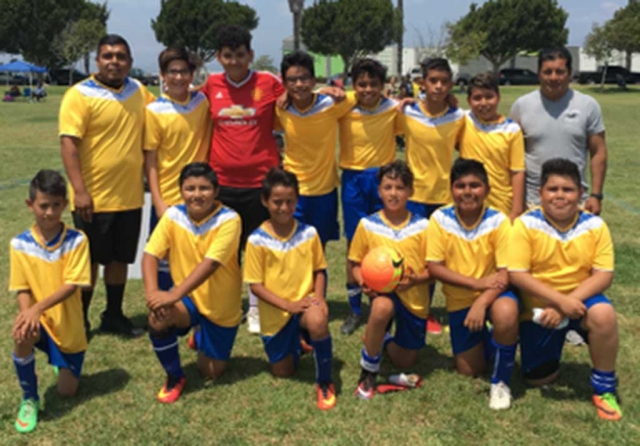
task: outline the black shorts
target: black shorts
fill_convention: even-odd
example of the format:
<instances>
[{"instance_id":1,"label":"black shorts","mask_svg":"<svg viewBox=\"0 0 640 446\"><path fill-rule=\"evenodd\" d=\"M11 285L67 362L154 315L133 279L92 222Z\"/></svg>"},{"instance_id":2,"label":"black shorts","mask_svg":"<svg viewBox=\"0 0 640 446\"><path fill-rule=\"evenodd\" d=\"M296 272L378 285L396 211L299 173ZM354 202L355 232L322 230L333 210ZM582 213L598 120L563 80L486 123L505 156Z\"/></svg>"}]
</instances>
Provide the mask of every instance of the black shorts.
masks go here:
<instances>
[{"instance_id":1,"label":"black shorts","mask_svg":"<svg viewBox=\"0 0 640 446\"><path fill-rule=\"evenodd\" d=\"M240 244L240 252L244 249L248 236L266 220L270 217L266 208L262 205L260 193L262 188L237 188L224 186L220 186L218 198L225 205L233 209L240 215L242 223L242 230Z\"/></svg>"},{"instance_id":2,"label":"black shorts","mask_svg":"<svg viewBox=\"0 0 640 446\"><path fill-rule=\"evenodd\" d=\"M106 265L114 261L129 264L134 263L136 255L141 223L142 210L140 208L132 210L113 212L94 213L92 222L83 221L78 213L73 212L73 218L75 227L85 232L89 240L90 248L91 262Z\"/></svg>"}]
</instances>

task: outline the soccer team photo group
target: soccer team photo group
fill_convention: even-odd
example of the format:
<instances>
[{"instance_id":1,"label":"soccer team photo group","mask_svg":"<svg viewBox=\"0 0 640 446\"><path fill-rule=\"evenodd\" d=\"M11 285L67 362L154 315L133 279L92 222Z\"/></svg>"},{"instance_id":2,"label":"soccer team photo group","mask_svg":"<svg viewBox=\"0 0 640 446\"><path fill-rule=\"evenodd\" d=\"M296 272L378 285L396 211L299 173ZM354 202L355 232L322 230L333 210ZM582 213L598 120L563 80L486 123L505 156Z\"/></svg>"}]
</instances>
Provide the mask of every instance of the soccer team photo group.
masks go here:
<instances>
[{"instance_id":1,"label":"soccer team photo group","mask_svg":"<svg viewBox=\"0 0 640 446\"><path fill-rule=\"evenodd\" d=\"M622 187L618 175L607 175L611 126L620 132L623 112L607 115L614 93L604 99L572 84L576 61L566 46L542 46L535 55L538 86L508 88L495 72L478 72L458 91L452 62L441 55L421 59L419 72L396 79L381 62L367 55L355 58L343 80L323 82L314 55L302 49L284 53L276 73L256 69L255 41L249 29L231 23L216 29L215 59L222 70L198 80L200 61L184 45L169 45L156 56L161 85L150 88L131 75L136 48L122 34L104 33L96 46L94 74L41 100L51 115L37 126L51 146L41 160L14 165L29 178L15 185L0 184L0 194L13 194L0 209L12 233L3 232L7 242L4 353L2 429L16 441L62 442L56 423L84 423L99 413L94 437L82 427L68 439L84 443L102 443L111 434L114 441L152 443L347 443L504 443L508 437L490 433L523 419L521 441L623 443L640 437L624 381L638 363L633 334L623 334L635 316L631 293L617 289L619 241L633 233L639 212L604 204L606 190ZM622 286L638 261L623 245ZM575 424L592 426L590 441L569 433ZM436 430L443 417L452 420L448 433ZM134 262L141 268L141 280L130 277ZM628 229L615 232L624 218Z\"/></svg>"}]
</instances>

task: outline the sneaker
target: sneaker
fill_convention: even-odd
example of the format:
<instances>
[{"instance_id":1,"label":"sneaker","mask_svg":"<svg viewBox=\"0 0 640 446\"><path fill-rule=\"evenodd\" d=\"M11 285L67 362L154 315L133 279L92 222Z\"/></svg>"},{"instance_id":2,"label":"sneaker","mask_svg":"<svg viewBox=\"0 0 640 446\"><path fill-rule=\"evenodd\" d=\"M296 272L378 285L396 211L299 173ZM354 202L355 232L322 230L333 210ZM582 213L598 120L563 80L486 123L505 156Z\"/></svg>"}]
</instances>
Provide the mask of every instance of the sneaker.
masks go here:
<instances>
[{"instance_id":1,"label":"sneaker","mask_svg":"<svg viewBox=\"0 0 640 446\"><path fill-rule=\"evenodd\" d=\"M250 307L247 313L248 331L252 334L260 334L260 325L259 312L258 307Z\"/></svg>"},{"instance_id":2,"label":"sneaker","mask_svg":"<svg viewBox=\"0 0 640 446\"><path fill-rule=\"evenodd\" d=\"M602 419L612 421L619 421L622 417L622 413L617 396L613 393L605 393L601 395L592 395L592 401L596 408L598 416Z\"/></svg>"},{"instance_id":3,"label":"sneaker","mask_svg":"<svg viewBox=\"0 0 640 446\"><path fill-rule=\"evenodd\" d=\"M32 399L26 399L21 402L19 412L15 422L15 427L18 432L23 433L27 433L33 431L37 425L39 402Z\"/></svg>"},{"instance_id":4,"label":"sneaker","mask_svg":"<svg viewBox=\"0 0 640 446\"><path fill-rule=\"evenodd\" d=\"M316 384L317 400L317 405L318 409L323 410L329 410L335 407L337 402L334 385L333 383L322 383L320 384Z\"/></svg>"},{"instance_id":5,"label":"sneaker","mask_svg":"<svg viewBox=\"0 0 640 446\"><path fill-rule=\"evenodd\" d=\"M490 398L489 407L494 410L501 410L510 408L512 399L510 389L504 382L501 381L496 384L491 384L490 393Z\"/></svg>"},{"instance_id":6,"label":"sneaker","mask_svg":"<svg viewBox=\"0 0 640 446\"><path fill-rule=\"evenodd\" d=\"M191 350L197 351L197 344L195 338L195 332L192 331L189 336L187 340L187 347Z\"/></svg>"},{"instance_id":7,"label":"sneaker","mask_svg":"<svg viewBox=\"0 0 640 446\"><path fill-rule=\"evenodd\" d=\"M375 394L376 382L377 374L364 370L362 371L359 381L354 393L358 398L365 400L369 400L373 398Z\"/></svg>"},{"instance_id":8,"label":"sneaker","mask_svg":"<svg viewBox=\"0 0 640 446\"><path fill-rule=\"evenodd\" d=\"M185 377L177 378L169 376L166 381L164 386L159 392L157 396L158 401L162 403L172 403L178 400L182 392L186 382Z\"/></svg>"},{"instance_id":9,"label":"sneaker","mask_svg":"<svg viewBox=\"0 0 640 446\"><path fill-rule=\"evenodd\" d=\"M144 333L144 328L139 328L134 326L130 319L123 315L115 316L107 316L104 312L101 315L101 323L99 329L102 332L126 336L136 338L141 337Z\"/></svg>"},{"instance_id":10,"label":"sneaker","mask_svg":"<svg viewBox=\"0 0 640 446\"><path fill-rule=\"evenodd\" d=\"M433 315L429 314L427 318L426 329L426 330L428 334L436 335L440 335L442 332L442 326Z\"/></svg>"},{"instance_id":11,"label":"sneaker","mask_svg":"<svg viewBox=\"0 0 640 446\"><path fill-rule=\"evenodd\" d=\"M577 331L573 330L568 330L565 337L565 342L571 345L579 346L585 344L585 340L584 339Z\"/></svg>"},{"instance_id":12,"label":"sneaker","mask_svg":"<svg viewBox=\"0 0 640 446\"><path fill-rule=\"evenodd\" d=\"M363 316L355 313L350 313L340 328L341 333L345 335L350 335L357 330L357 329L363 322Z\"/></svg>"}]
</instances>

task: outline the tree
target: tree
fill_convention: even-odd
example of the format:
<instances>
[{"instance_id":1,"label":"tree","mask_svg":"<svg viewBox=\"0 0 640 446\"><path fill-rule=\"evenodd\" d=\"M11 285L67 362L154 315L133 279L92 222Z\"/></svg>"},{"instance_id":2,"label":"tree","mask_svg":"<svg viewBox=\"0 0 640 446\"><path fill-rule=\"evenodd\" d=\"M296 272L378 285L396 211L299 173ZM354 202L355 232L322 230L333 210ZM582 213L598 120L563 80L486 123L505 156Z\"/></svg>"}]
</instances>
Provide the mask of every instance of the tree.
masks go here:
<instances>
[{"instance_id":1,"label":"tree","mask_svg":"<svg viewBox=\"0 0 640 446\"><path fill-rule=\"evenodd\" d=\"M61 62L59 53L54 50L53 45L68 23L78 20L85 5L85 0L41 0L35 1L13 0L0 0L0 47L0 51L12 53L21 53L25 60L41 66L56 66Z\"/></svg>"},{"instance_id":2,"label":"tree","mask_svg":"<svg viewBox=\"0 0 640 446\"><path fill-rule=\"evenodd\" d=\"M607 33L610 41L614 48L618 50L626 52L626 65L627 69L631 70L631 61L633 52L640 52L640 3L636 2L630 2L627 6L616 11L613 18L606 24Z\"/></svg>"},{"instance_id":3,"label":"tree","mask_svg":"<svg viewBox=\"0 0 640 446\"><path fill-rule=\"evenodd\" d=\"M400 24L399 17L390 0L320 0L312 6L306 9L302 18L301 29L302 38L309 50L326 56L338 54L344 62L344 76L346 77L354 59L368 54L380 52L397 38Z\"/></svg>"},{"instance_id":4,"label":"tree","mask_svg":"<svg viewBox=\"0 0 640 446\"><path fill-rule=\"evenodd\" d=\"M404 0L397 0L397 7L398 27L397 32L398 34L396 38L397 46L397 72L399 76L402 76L403 68L403 48L404 26Z\"/></svg>"},{"instance_id":5,"label":"tree","mask_svg":"<svg viewBox=\"0 0 640 446\"><path fill-rule=\"evenodd\" d=\"M80 19L74 22L70 22L57 39L55 46L66 63L72 65L81 58L86 55L91 53L96 47L98 42L106 34L106 26L97 19ZM69 85L72 85L72 80L73 70L69 70ZM90 70L85 66L87 74Z\"/></svg>"},{"instance_id":6,"label":"tree","mask_svg":"<svg viewBox=\"0 0 640 446\"><path fill-rule=\"evenodd\" d=\"M110 11L108 10L106 1L102 4L87 2L81 14L81 19L98 21L102 25L101 29L106 33L107 22L110 16ZM97 45L101 37L98 37L94 42L92 48L92 44L88 44L88 50L83 55L84 71L89 74L90 70L90 54L97 49Z\"/></svg>"},{"instance_id":7,"label":"tree","mask_svg":"<svg viewBox=\"0 0 640 446\"><path fill-rule=\"evenodd\" d=\"M567 41L568 31L565 26L568 15L558 4L557 0L490 0L479 6L472 2L468 13L457 22L449 25L449 39L447 55L457 61L463 63L472 58L482 55L491 62L495 73L501 65L521 52L533 52L545 47L564 45Z\"/></svg>"},{"instance_id":8,"label":"tree","mask_svg":"<svg viewBox=\"0 0 640 446\"><path fill-rule=\"evenodd\" d=\"M268 71L277 74L278 70L276 67L272 58L264 54L254 61L252 65L254 70L264 71Z\"/></svg>"},{"instance_id":9,"label":"tree","mask_svg":"<svg viewBox=\"0 0 640 446\"><path fill-rule=\"evenodd\" d=\"M600 89L601 93L604 89L604 86L609 60L612 56L613 48L607 31L606 26L600 26L596 23L593 23L591 32L586 36L584 44L584 52L588 55L595 58L598 62L603 64L603 70L601 80Z\"/></svg>"},{"instance_id":10,"label":"tree","mask_svg":"<svg viewBox=\"0 0 640 446\"><path fill-rule=\"evenodd\" d=\"M293 16L293 25L294 47L295 52L300 49L300 22L302 11L304 7L304 0L288 0L290 10Z\"/></svg>"},{"instance_id":11,"label":"tree","mask_svg":"<svg viewBox=\"0 0 640 446\"><path fill-rule=\"evenodd\" d=\"M157 18L151 21L151 26L155 33L156 39L166 46L177 45L183 46L197 55L203 63L211 61L215 55L217 32L222 25L238 25L250 30L255 29L258 24L258 18L254 9L234 1L212 0L162 0L161 10Z\"/></svg>"}]
</instances>

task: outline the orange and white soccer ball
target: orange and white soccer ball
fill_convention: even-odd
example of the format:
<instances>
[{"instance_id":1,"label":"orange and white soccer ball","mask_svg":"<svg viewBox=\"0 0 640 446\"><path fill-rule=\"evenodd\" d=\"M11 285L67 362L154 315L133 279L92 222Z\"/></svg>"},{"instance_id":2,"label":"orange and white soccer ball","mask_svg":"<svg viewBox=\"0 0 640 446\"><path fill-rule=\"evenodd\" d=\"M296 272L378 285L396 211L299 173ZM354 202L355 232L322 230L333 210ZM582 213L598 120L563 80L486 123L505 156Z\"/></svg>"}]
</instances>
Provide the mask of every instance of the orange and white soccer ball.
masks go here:
<instances>
[{"instance_id":1,"label":"orange and white soccer ball","mask_svg":"<svg viewBox=\"0 0 640 446\"><path fill-rule=\"evenodd\" d=\"M361 263L361 273L366 286L379 293L389 293L394 291L404 275L405 269L404 257L394 248L381 246L371 250L366 254Z\"/></svg>"}]
</instances>

